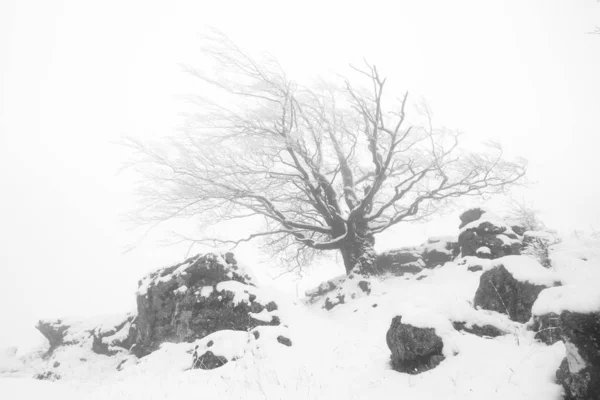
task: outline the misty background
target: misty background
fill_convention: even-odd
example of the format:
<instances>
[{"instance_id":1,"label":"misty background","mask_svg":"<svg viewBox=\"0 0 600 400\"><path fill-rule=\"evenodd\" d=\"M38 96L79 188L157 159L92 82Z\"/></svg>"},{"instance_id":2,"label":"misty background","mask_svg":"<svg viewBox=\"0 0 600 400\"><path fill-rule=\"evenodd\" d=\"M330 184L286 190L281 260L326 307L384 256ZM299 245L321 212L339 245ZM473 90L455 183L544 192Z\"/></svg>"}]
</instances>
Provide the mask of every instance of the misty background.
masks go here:
<instances>
[{"instance_id":1,"label":"misty background","mask_svg":"<svg viewBox=\"0 0 600 400\"><path fill-rule=\"evenodd\" d=\"M409 90L414 101L424 97L432 108L436 124L460 129L474 141L499 140L509 155L528 158L530 187L517 190L513 196L540 210L543 222L565 235L576 229L600 229L599 147L600 143L600 36L586 34L600 23L600 4L593 0L550 0L487 2L472 0L445 1L439 0L383 2L259 2L151 1L3 0L0 4L0 266L0 308L6 328L0 331L0 347L35 339L33 326L38 318L99 314L134 310L137 282L148 270L182 261L189 245L164 247L157 243L165 237L160 228L145 236L122 219L134 205L132 172L117 173L131 155L118 142L127 136L149 140L175 134L183 122L180 112L186 108L180 96L194 93L194 79L182 72L182 64L200 68L199 37L212 26L222 31L242 48L253 54L268 52L276 57L290 76L303 81L347 70L349 62L361 62L364 57L376 65L398 93ZM300 283L291 274L272 280L282 270L259 262L266 258L249 245L236 251L241 262L250 265L263 284L296 294L326 278L343 273L341 266L314 267ZM457 233L458 211L423 225L400 224L395 230L377 238L378 249L416 244L430 236Z\"/></svg>"}]
</instances>

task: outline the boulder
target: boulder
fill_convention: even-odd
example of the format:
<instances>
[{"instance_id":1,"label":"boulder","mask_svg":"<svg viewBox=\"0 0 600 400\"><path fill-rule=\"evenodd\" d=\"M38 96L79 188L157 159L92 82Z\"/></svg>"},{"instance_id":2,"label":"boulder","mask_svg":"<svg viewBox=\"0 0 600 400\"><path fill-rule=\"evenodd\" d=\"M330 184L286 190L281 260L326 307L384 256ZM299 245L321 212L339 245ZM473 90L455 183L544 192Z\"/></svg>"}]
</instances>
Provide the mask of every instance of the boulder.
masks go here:
<instances>
[{"instance_id":1,"label":"boulder","mask_svg":"<svg viewBox=\"0 0 600 400\"><path fill-rule=\"evenodd\" d=\"M523 323L527 322L531 317L531 309L540 292L549 286L532 284L531 282L517 280L504 266L500 264L486 271L481 275L479 286L476 292L474 300L474 306L508 315L511 320Z\"/></svg>"},{"instance_id":2,"label":"boulder","mask_svg":"<svg viewBox=\"0 0 600 400\"><path fill-rule=\"evenodd\" d=\"M492 338L504 335L507 333L500 329L491 325L487 325L481 326L474 324L469 326L466 322L458 321L460 322L455 321L451 323L455 329L459 331L463 331L469 333L482 337L492 337Z\"/></svg>"},{"instance_id":3,"label":"boulder","mask_svg":"<svg viewBox=\"0 0 600 400\"><path fill-rule=\"evenodd\" d=\"M347 276L346 274L337 277L324 282L315 288L305 291L306 303L311 304L315 303L324 296L336 289L338 286L344 282Z\"/></svg>"},{"instance_id":4,"label":"boulder","mask_svg":"<svg viewBox=\"0 0 600 400\"><path fill-rule=\"evenodd\" d=\"M96 354L109 355L113 355L121 351L130 349L134 345L137 331L136 322L136 316L132 314L122 315L124 316L117 315L102 319L98 318L89 320L67 319L39 320L36 327L48 341L50 346L47 353L50 354L56 349L62 346L79 346L89 348Z\"/></svg>"},{"instance_id":5,"label":"boulder","mask_svg":"<svg viewBox=\"0 0 600 400\"><path fill-rule=\"evenodd\" d=\"M481 258L494 259L509 255L519 255L523 244L519 236L513 231L511 227L500 218L490 213L483 213L472 211L477 209L471 209L461 215L461 232L458 239L458 244L462 256L476 256ZM465 220L470 222L465 224ZM466 213L468 218L464 217Z\"/></svg>"},{"instance_id":6,"label":"boulder","mask_svg":"<svg viewBox=\"0 0 600 400\"><path fill-rule=\"evenodd\" d=\"M531 325L529 329L535 332L535 338L546 344L551 345L561 340L561 330L559 322L559 316L555 312L542 315L534 315Z\"/></svg>"},{"instance_id":7,"label":"boulder","mask_svg":"<svg viewBox=\"0 0 600 400\"><path fill-rule=\"evenodd\" d=\"M452 237L431 237L423 244L413 247L406 247L381 253L377 255L376 264L376 270L381 274L391 274L397 276L402 276L406 274L416 274L420 272L425 268L434 268L454 259L458 255L459 247L456 238Z\"/></svg>"},{"instance_id":8,"label":"boulder","mask_svg":"<svg viewBox=\"0 0 600 400\"><path fill-rule=\"evenodd\" d=\"M215 355L212 351L206 351L203 355L198 355L196 349L193 354L193 369L214 369L220 367L228 362L227 358L220 356Z\"/></svg>"},{"instance_id":9,"label":"boulder","mask_svg":"<svg viewBox=\"0 0 600 400\"><path fill-rule=\"evenodd\" d=\"M328 311L339 305L344 304L349 301L362 297L367 296L371 293L372 288L372 284L369 276L362 275L357 273L351 273L334 289L327 294L326 296L322 297L323 301L323 307Z\"/></svg>"},{"instance_id":10,"label":"boulder","mask_svg":"<svg viewBox=\"0 0 600 400\"><path fill-rule=\"evenodd\" d=\"M567 311L563 311L559 318L560 334L565 344L567 354L556 374L557 381L562 385L565 393L564 398L568 400L585 400L600 399L600 313L579 313Z\"/></svg>"},{"instance_id":11,"label":"boulder","mask_svg":"<svg viewBox=\"0 0 600 400\"><path fill-rule=\"evenodd\" d=\"M402 276L405 274L416 274L422 271L423 267L425 267L421 252L416 248L403 248L395 250L382 253L377 255L375 270L382 274L391 274L397 276Z\"/></svg>"},{"instance_id":12,"label":"boulder","mask_svg":"<svg viewBox=\"0 0 600 400\"><path fill-rule=\"evenodd\" d=\"M479 219L486 212L483 208L475 207L477 208L472 208L465 211L458 217L461 221L459 228L460 229L462 228L468 224Z\"/></svg>"},{"instance_id":13,"label":"boulder","mask_svg":"<svg viewBox=\"0 0 600 400\"><path fill-rule=\"evenodd\" d=\"M402 316L395 316L386 335L386 340L388 347L391 351L391 363L394 370L405 373L416 374L435 368L444 358L442 354L443 344L442 340L435 332L434 328L423 328L415 327L409 324L402 324Z\"/></svg>"},{"instance_id":14,"label":"boulder","mask_svg":"<svg viewBox=\"0 0 600 400\"><path fill-rule=\"evenodd\" d=\"M138 333L134 353L138 356L143 356L155 350L164 342L192 342L220 330L235 330L246 331L260 325L279 325L279 318L273 313L278 307L274 302L268 301L255 285L250 275L238 265L232 254L222 255L209 253L192 257L180 264L153 272L140 281L137 295L138 317L137 321Z\"/></svg>"},{"instance_id":15,"label":"boulder","mask_svg":"<svg viewBox=\"0 0 600 400\"><path fill-rule=\"evenodd\" d=\"M458 255L459 251L458 243L455 237L432 237L427 240L427 242L421 245L422 257L426 268L434 268L452 260Z\"/></svg>"}]
</instances>

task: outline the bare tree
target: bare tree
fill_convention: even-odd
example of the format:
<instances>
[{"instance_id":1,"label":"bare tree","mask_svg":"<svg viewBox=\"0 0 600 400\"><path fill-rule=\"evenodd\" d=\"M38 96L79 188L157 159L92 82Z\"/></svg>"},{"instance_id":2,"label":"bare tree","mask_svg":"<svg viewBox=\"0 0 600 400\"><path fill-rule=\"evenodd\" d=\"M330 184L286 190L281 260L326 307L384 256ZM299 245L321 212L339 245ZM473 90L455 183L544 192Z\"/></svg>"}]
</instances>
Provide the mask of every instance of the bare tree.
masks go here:
<instances>
[{"instance_id":1,"label":"bare tree","mask_svg":"<svg viewBox=\"0 0 600 400\"><path fill-rule=\"evenodd\" d=\"M145 179L139 187L143 200L139 216L146 222L158 222L176 218L198 217L197 223L203 226L233 219L260 218L263 228L246 237L211 238L210 242L236 244L260 237L274 253L285 254L300 264L316 252L341 251L346 272L374 273L374 236L402 222L421 220L435 214L461 196L486 196L500 192L522 180L526 169L524 160L506 161L499 145L489 143L486 152L469 152L459 148L459 132L433 127L430 110L424 104L417 108L420 121L408 123L408 92L391 102L386 91L386 81L375 66L368 64L354 70L364 84L346 81L337 85L327 83L306 87L289 79L278 63L269 57L256 61L222 35L216 35L203 50L215 65L208 70L188 70L212 91L210 96L195 98L200 110L191 115L183 132L168 143L151 145L137 141L129 142L143 157L136 162Z\"/></svg>"},{"instance_id":2,"label":"bare tree","mask_svg":"<svg viewBox=\"0 0 600 400\"><path fill-rule=\"evenodd\" d=\"M533 208L525 203L525 201L519 201L512 198L507 216L525 231L540 231L547 230L546 225L541 220L539 216L539 210Z\"/></svg>"}]
</instances>

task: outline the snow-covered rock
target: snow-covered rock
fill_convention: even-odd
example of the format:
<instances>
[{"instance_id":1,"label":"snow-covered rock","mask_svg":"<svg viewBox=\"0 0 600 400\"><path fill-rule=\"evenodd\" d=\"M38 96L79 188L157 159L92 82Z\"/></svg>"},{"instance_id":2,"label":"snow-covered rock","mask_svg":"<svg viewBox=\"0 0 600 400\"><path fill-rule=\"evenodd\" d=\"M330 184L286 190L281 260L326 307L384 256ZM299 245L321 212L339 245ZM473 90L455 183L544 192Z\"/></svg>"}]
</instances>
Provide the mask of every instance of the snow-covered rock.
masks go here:
<instances>
[{"instance_id":1,"label":"snow-covered rock","mask_svg":"<svg viewBox=\"0 0 600 400\"><path fill-rule=\"evenodd\" d=\"M124 315L118 315L83 319L73 318L65 318L49 320L40 320L36 327L48 341L50 345L49 353L62 346L79 346L91 349L95 354L113 355L124 350L130 350L136 339L136 315L131 313Z\"/></svg>"},{"instance_id":2,"label":"snow-covered rock","mask_svg":"<svg viewBox=\"0 0 600 400\"><path fill-rule=\"evenodd\" d=\"M462 222L460 226L461 231L458 240L460 251L462 256L477 256L483 258L494 259L508 255L519 255L522 247L522 239L514 231L509 223L505 222L503 218L499 217L492 213L479 208L466 210L460 217Z\"/></svg>"},{"instance_id":3,"label":"snow-covered rock","mask_svg":"<svg viewBox=\"0 0 600 400\"><path fill-rule=\"evenodd\" d=\"M407 274L416 274L425 269L433 268L452 260L458 253L458 244L455 237L447 236L445 237L435 237L429 238L426 242L414 247L405 247L384 252L377 255L376 266L375 270L382 274L390 274L400 276Z\"/></svg>"},{"instance_id":4,"label":"snow-covered rock","mask_svg":"<svg viewBox=\"0 0 600 400\"><path fill-rule=\"evenodd\" d=\"M532 308L542 290L553 286L557 280L556 276L531 258L524 256L508 256L495 260L491 260L482 268L485 269L480 278L480 282L474 298L474 306L508 315L511 320L524 323L530 319L532 314Z\"/></svg>"},{"instance_id":5,"label":"snow-covered rock","mask_svg":"<svg viewBox=\"0 0 600 400\"><path fill-rule=\"evenodd\" d=\"M254 280L248 272L238 264L231 253L224 256L210 253L193 257L180 264L153 272L140 281L137 298L138 312L138 338L134 351L136 355L143 356L158 349L161 343L168 342L174 343L195 341L217 331L228 329L246 331L259 325L278 325L280 321L277 312L278 306L256 287Z\"/></svg>"},{"instance_id":6,"label":"snow-covered rock","mask_svg":"<svg viewBox=\"0 0 600 400\"><path fill-rule=\"evenodd\" d=\"M559 324L561 336L565 344L566 350L566 357L561 364L556 374L558 382L563 386L565 393L565 399L572 400L583 400L600 399L600 312L583 314L564 311L560 316Z\"/></svg>"},{"instance_id":7,"label":"snow-covered rock","mask_svg":"<svg viewBox=\"0 0 600 400\"><path fill-rule=\"evenodd\" d=\"M224 365L230 361L234 361L243 357L262 347L275 346L284 346L289 347L293 345L285 327L278 327L266 326L254 328L250 332L225 330L216 332L202 339L195 342L194 351L192 357L192 368L199 369L214 369Z\"/></svg>"},{"instance_id":8,"label":"snow-covered rock","mask_svg":"<svg viewBox=\"0 0 600 400\"><path fill-rule=\"evenodd\" d=\"M444 344L433 328L422 328L413 326L407 323L402 323L402 316L397 316L392 319L391 325L386 334L386 342L392 354L390 355L392 367L397 371L412 374L417 374L435 368L444 358L442 351Z\"/></svg>"}]
</instances>

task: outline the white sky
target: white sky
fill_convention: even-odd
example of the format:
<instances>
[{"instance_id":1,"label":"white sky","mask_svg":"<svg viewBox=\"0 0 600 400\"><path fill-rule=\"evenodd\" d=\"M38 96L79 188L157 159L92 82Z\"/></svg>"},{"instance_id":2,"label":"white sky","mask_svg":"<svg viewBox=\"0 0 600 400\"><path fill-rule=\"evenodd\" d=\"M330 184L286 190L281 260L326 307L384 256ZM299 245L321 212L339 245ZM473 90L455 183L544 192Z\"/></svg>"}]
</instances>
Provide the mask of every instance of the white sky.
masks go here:
<instances>
[{"instance_id":1,"label":"white sky","mask_svg":"<svg viewBox=\"0 0 600 400\"><path fill-rule=\"evenodd\" d=\"M0 4L0 271L0 309L6 329L0 329L0 345L20 339L37 318L95 314L134 309L136 282L147 270L181 260L183 248L160 248L150 239L133 251L123 255L123 248L137 237L120 220L119 214L132 207L131 176L115 174L128 155L113 143L124 136L153 137L173 133L181 121L177 114L183 108L175 96L192 92L189 79L181 73L180 62L193 65L198 56L198 36L210 25L223 31L243 48L275 54L291 75L303 78L345 70L349 62L359 62L364 56L376 64L398 90L410 89L414 100L424 95L434 110L437 123L458 128L477 140L499 139L509 153L530 159L530 178L538 184L518 194L543 212L546 224L562 230L600 228L600 185L596 174L600 172L600 36L584 34L600 23L600 4L593 0L516 0L497 2L474 0L399 0L392 2L307 1L297 2L164 1L2 0ZM427 236L452 232L458 219L453 215L432 226L403 226L380 240L380 247L412 245ZM290 279L275 283L288 291L295 286ZM307 281L311 284L333 272L331 268ZM250 261L257 255L247 249L245 253ZM264 282L269 276L259 269Z\"/></svg>"}]
</instances>

